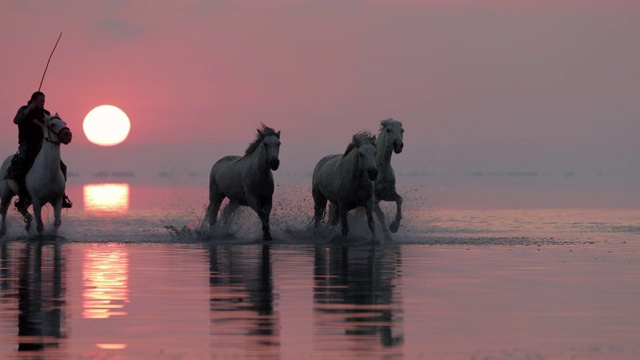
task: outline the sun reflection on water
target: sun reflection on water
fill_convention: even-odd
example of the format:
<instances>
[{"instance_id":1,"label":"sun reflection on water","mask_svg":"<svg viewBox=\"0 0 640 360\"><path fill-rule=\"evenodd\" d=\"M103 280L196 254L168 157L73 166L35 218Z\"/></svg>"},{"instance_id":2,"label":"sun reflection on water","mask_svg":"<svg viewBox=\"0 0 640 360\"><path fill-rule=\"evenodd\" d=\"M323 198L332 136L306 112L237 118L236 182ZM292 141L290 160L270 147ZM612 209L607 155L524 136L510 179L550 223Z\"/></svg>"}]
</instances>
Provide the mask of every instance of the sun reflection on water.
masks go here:
<instances>
[{"instance_id":1,"label":"sun reflection on water","mask_svg":"<svg viewBox=\"0 0 640 360\"><path fill-rule=\"evenodd\" d=\"M113 213L127 213L129 208L129 200L130 188L128 183L104 183L100 184L87 184L83 186L83 190L84 210L90 212Z\"/></svg>"},{"instance_id":2,"label":"sun reflection on water","mask_svg":"<svg viewBox=\"0 0 640 360\"><path fill-rule=\"evenodd\" d=\"M128 314L124 309L125 303L129 303L128 274L129 262L127 248L123 245L111 244L109 245L100 245L84 250L83 257L83 308L82 317L88 319L104 319L114 316Z\"/></svg>"},{"instance_id":3,"label":"sun reflection on water","mask_svg":"<svg viewBox=\"0 0 640 360\"><path fill-rule=\"evenodd\" d=\"M96 347L103 350L121 350L126 349L127 345L128 344L119 344L121 343L115 344L105 344L99 343L101 344L96 344Z\"/></svg>"}]
</instances>

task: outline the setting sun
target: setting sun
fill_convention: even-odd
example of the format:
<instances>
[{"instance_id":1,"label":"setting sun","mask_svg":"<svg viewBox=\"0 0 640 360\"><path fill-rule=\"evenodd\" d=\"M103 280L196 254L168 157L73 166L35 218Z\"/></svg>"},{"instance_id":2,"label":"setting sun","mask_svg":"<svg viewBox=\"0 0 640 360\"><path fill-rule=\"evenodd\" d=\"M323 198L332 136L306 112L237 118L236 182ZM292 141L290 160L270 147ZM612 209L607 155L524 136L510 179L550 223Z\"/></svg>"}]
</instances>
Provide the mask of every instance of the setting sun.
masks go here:
<instances>
[{"instance_id":1,"label":"setting sun","mask_svg":"<svg viewBox=\"0 0 640 360\"><path fill-rule=\"evenodd\" d=\"M86 136L89 141L97 145L104 146L113 146L122 143L127 137L129 133L131 125L128 116L120 108L110 105L101 105L90 111L86 116L83 123L83 129Z\"/></svg>"}]
</instances>

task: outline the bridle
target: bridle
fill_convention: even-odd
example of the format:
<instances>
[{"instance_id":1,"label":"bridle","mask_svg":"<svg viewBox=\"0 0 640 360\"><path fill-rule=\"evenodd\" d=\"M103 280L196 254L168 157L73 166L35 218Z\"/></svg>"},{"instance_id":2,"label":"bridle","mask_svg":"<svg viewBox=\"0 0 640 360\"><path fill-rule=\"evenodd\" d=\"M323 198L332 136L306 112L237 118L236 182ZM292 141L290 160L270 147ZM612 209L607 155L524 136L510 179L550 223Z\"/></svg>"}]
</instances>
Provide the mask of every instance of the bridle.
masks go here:
<instances>
[{"instance_id":1,"label":"bridle","mask_svg":"<svg viewBox=\"0 0 640 360\"><path fill-rule=\"evenodd\" d=\"M44 140L51 143L59 145L61 142L60 140L56 141L52 140L50 135L51 133L55 134L58 139L60 138L59 134L66 129L66 130L70 131L68 127L66 126L59 130L60 131L55 131L51 129L49 125L51 121L51 120L56 119L63 121L59 116L55 115L46 120L45 123L46 132L44 135Z\"/></svg>"}]
</instances>

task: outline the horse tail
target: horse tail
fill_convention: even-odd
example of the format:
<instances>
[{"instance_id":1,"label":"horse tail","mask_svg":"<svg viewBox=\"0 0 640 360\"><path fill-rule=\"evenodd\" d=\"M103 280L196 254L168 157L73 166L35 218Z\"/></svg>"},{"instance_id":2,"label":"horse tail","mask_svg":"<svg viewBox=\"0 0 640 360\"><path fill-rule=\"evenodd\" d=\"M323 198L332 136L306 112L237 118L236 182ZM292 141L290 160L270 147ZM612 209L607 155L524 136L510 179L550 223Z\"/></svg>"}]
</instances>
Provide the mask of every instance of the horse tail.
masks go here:
<instances>
[{"instance_id":1,"label":"horse tail","mask_svg":"<svg viewBox=\"0 0 640 360\"><path fill-rule=\"evenodd\" d=\"M315 225L315 221L316 217L315 212L314 210L314 214L309 221L306 226L308 228L314 227ZM326 214L326 209L324 209L321 214L320 220L321 222L324 218Z\"/></svg>"},{"instance_id":2,"label":"horse tail","mask_svg":"<svg viewBox=\"0 0 640 360\"><path fill-rule=\"evenodd\" d=\"M321 191L318 186L315 176L312 181L312 196L314 204L314 214L310 224L309 225L313 224L314 227L325 219L326 211L327 199Z\"/></svg>"},{"instance_id":3,"label":"horse tail","mask_svg":"<svg viewBox=\"0 0 640 360\"><path fill-rule=\"evenodd\" d=\"M215 173L214 171L215 167L215 163L214 166L211 168L209 180L209 203L205 211L205 221L209 222L209 220L211 212L211 208L214 201L214 195L216 191L217 185L215 179Z\"/></svg>"},{"instance_id":4,"label":"horse tail","mask_svg":"<svg viewBox=\"0 0 640 360\"><path fill-rule=\"evenodd\" d=\"M219 169L217 168L219 161L212 166L210 173L209 184L209 203L206 209L205 214L208 223L211 227L216 223L216 219L219 208L221 203L225 196L220 190L220 186L216 179L216 173Z\"/></svg>"},{"instance_id":5,"label":"horse tail","mask_svg":"<svg viewBox=\"0 0 640 360\"><path fill-rule=\"evenodd\" d=\"M202 225L206 222L207 224L209 221L209 217L211 205L211 202L209 202L208 206L206 208L204 213L204 217L201 222L201 226Z\"/></svg>"}]
</instances>

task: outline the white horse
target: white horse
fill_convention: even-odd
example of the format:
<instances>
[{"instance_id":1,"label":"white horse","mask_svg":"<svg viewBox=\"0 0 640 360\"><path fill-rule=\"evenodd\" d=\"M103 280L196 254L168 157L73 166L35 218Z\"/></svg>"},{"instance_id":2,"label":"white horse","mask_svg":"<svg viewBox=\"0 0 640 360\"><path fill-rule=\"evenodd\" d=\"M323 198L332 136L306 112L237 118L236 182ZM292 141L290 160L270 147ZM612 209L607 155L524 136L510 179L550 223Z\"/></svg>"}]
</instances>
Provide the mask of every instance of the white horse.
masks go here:
<instances>
[{"instance_id":1,"label":"white horse","mask_svg":"<svg viewBox=\"0 0 640 360\"><path fill-rule=\"evenodd\" d=\"M61 224L61 211L66 182L60 167L60 144L69 144L72 138L72 133L63 120L56 114L52 116L46 115L42 123L44 138L42 146L25 178L25 184L30 197L30 201L33 206L33 210L36 221L38 234L42 233L44 227L41 215L42 207L48 203L53 206L55 215L54 226L56 230ZM12 198L18 193L17 184L13 179L7 179L8 171L13 155L7 157L0 168L0 211L1 215L0 236L6 234L6 214ZM32 217L27 210L29 204L23 209L18 209L23 216L26 223L25 229L29 231Z\"/></svg>"},{"instance_id":2,"label":"white horse","mask_svg":"<svg viewBox=\"0 0 640 360\"><path fill-rule=\"evenodd\" d=\"M274 190L272 171L277 170L279 166L280 132L268 127L263 124L262 129L258 129L256 138L246 150L244 156L226 156L217 161L213 166L210 173L209 192L209 204L205 213L211 228L216 224L218 211L224 198L228 198L229 202L223 211L222 218L223 224L228 228L231 214L241 205L249 207L255 211L261 220L264 240L271 240L269 220L272 204L272 198Z\"/></svg>"},{"instance_id":3,"label":"white horse","mask_svg":"<svg viewBox=\"0 0 640 360\"><path fill-rule=\"evenodd\" d=\"M397 154L401 153L403 149L403 136L404 130L401 122L391 118L386 120L381 121L379 134L376 141L377 151L376 163L379 171L375 184L375 198L374 210L384 230L386 231L386 227L384 215L379 205L379 201L392 201L396 203L397 210L395 220L390 224L389 228L394 234L398 230L402 216L401 211L403 198L397 192L395 187L396 181L394 171L390 164L393 151Z\"/></svg>"},{"instance_id":4,"label":"white horse","mask_svg":"<svg viewBox=\"0 0 640 360\"><path fill-rule=\"evenodd\" d=\"M334 226L340 219L343 237L349 234L349 228L347 218L348 211L360 206L365 207L368 225L375 239L375 230L372 215L374 200L374 182L378 175L378 171L375 160L377 151L375 145L376 137L368 132L360 132L354 135L344 154L330 155L323 157L314 168L312 179L312 194L314 201L314 219L315 227L318 227L324 216L328 200L334 207L329 216L329 222Z\"/></svg>"}]
</instances>

